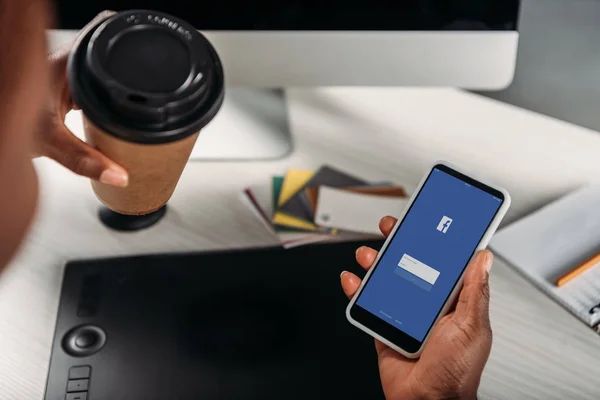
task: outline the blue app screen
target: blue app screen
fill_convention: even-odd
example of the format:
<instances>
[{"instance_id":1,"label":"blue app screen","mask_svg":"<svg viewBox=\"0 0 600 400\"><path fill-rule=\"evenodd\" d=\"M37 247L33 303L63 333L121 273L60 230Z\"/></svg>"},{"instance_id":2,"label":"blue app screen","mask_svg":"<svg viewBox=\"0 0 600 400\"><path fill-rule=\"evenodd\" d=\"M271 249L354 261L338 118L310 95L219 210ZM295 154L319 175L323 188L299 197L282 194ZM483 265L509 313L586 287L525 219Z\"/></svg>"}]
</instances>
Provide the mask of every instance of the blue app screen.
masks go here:
<instances>
[{"instance_id":1,"label":"blue app screen","mask_svg":"<svg viewBox=\"0 0 600 400\"><path fill-rule=\"evenodd\" d=\"M434 168L379 262L357 301L357 305L419 341L423 341L481 239L502 203L501 199L439 169Z\"/></svg>"}]
</instances>

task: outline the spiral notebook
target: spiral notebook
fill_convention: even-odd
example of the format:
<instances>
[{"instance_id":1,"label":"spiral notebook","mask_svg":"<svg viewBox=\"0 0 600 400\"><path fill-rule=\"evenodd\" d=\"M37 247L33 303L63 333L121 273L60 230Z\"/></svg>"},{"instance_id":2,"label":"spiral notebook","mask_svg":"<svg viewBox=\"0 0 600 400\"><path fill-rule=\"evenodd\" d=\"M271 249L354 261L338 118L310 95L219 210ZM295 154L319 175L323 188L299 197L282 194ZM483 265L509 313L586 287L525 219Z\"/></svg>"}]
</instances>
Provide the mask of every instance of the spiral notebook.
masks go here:
<instances>
[{"instance_id":1,"label":"spiral notebook","mask_svg":"<svg viewBox=\"0 0 600 400\"><path fill-rule=\"evenodd\" d=\"M552 203L499 231L492 240L490 247L494 252L546 294L580 319L586 325L600 333L600 262L595 263L560 287L557 283L559 279L600 253L600 186L595 185L582 188Z\"/></svg>"}]
</instances>

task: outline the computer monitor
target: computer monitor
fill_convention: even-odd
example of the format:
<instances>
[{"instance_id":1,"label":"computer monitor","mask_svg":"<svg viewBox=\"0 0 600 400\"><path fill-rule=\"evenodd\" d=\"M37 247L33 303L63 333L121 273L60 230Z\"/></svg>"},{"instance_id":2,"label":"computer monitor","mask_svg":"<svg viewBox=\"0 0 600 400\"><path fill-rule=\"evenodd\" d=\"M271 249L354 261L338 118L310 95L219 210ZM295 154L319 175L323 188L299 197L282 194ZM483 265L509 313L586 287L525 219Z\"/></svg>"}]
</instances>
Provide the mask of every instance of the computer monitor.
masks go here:
<instances>
[{"instance_id":1,"label":"computer monitor","mask_svg":"<svg viewBox=\"0 0 600 400\"><path fill-rule=\"evenodd\" d=\"M479 90L497 90L507 87L513 78L517 57L519 0L483 0L311 1L254 1L250 2L170 0L61 0L57 2L58 31L51 33L54 42L67 40L101 10L153 9L169 13L189 21L205 34L214 45L223 61L228 90L222 112L201 136L191 159L262 159L282 156L291 150L282 88L304 86L448 86Z\"/></svg>"}]
</instances>

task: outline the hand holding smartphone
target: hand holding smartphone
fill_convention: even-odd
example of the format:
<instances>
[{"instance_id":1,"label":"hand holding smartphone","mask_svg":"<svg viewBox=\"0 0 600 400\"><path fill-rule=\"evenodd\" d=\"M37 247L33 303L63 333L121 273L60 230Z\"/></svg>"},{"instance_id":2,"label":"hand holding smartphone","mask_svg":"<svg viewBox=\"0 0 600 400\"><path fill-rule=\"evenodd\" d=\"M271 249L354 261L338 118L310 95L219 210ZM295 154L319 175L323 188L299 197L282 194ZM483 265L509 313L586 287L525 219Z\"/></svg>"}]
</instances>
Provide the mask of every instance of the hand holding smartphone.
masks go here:
<instances>
[{"instance_id":1,"label":"hand holding smartphone","mask_svg":"<svg viewBox=\"0 0 600 400\"><path fill-rule=\"evenodd\" d=\"M466 268L477 251L485 248L510 205L510 195L504 190L484 183L459 171L446 163L441 162L436 164L424 178L410 201L406 211L399 219L347 308L347 318L353 324L406 357L413 358L419 357L435 323L448 312L460 290Z\"/></svg>"}]
</instances>

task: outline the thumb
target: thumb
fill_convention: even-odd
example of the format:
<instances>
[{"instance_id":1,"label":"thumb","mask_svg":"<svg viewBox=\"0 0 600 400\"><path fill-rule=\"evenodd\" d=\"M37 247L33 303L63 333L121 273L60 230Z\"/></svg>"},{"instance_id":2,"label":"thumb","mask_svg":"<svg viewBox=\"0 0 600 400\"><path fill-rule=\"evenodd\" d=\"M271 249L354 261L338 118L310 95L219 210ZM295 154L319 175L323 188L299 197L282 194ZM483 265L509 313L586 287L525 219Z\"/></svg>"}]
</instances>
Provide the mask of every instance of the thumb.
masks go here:
<instances>
[{"instance_id":1,"label":"thumb","mask_svg":"<svg viewBox=\"0 0 600 400\"><path fill-rule=\"evenodd\" d=\"M128 185L128 175L126 170L95 149L79 139L69 131L67 127L60 124L52 135L52 139L46 143L43 155L53 159L75 173L109 185L124 187Z\"/></svg>"},{"instance_id":2,"label":"thumb","mask_svg":"<svg viewBox=\"0 0 600 400\"><path fill-rule=\"evenodd\" d=\"M490 297L489 282L489 274L493 261L493 255L489 250L485 250L478 253L468 267L465 277L463 287L459 296L456 308L455 316L469 321L469 323L474 325L485 324L489 325L489 301Z\"/></svg>"},{"instance_id":3,"label":"thumb","mask_svg":"<svg viewBox=\"0 0 600 400\"><path fill-rule=\"evenodd\" d=\"M65 58L69 54L71 49L77 40L79 38L86 35L90 30L94 28L98 25L103 21L111 17L116 14L116 11L106 10L99 13L78 32L77 37L65 45L60 46L49 54L50 60L53 60Z\"/></svg>"}]
</instances>

